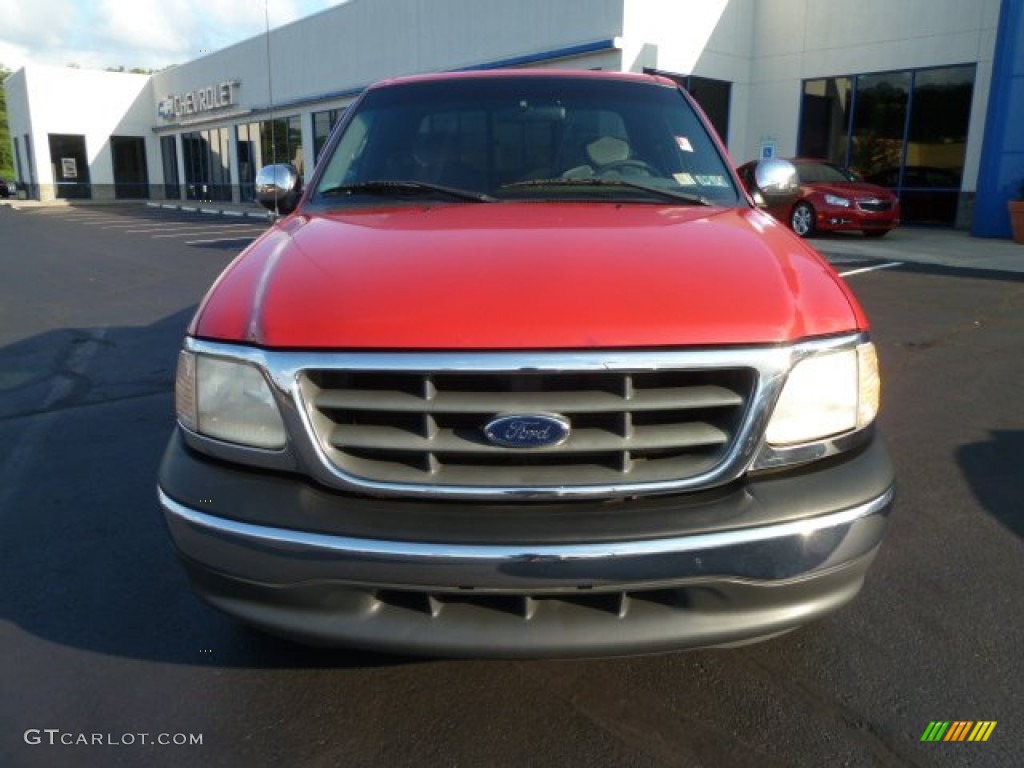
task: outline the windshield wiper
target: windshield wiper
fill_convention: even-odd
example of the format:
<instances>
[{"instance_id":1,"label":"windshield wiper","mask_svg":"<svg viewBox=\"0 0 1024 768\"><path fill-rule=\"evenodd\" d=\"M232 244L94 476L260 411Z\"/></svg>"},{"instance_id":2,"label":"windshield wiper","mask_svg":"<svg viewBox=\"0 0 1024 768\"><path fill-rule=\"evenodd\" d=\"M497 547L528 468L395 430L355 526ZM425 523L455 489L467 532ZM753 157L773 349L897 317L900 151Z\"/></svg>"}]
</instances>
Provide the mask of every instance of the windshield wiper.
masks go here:
<instances>
[{"instance_id":1,"label":"windshield wiper","mask_svg":"<svg viewBox=\"0 0 1024 768\"><path fill-rule=\"evenodd\" d=\"M503 185L501 189L510 189L540 187L558 187L562 186L571 187L615 187L639 190L664 199L685 202L690 204L708 206L713 205L708 199L700 195L650 186L620 179L612 179L596 177L585 177L583 178L553 178L522 181Z\"/></svg>"},{"instance_id":2,"label":"windshield wiper","mask_svg":"<svg viewBox=\"0 0 1024 768\"><path fill-rule=\"evenodd\" d=\"M413 180L373 180L358 183L339 185L322 191L318 194L323 197L340 197L363 194L385 196L411 196L435 193L455 199L473 202L497 202L496 198L478 192Z\"/></svg>"}]
</instances>

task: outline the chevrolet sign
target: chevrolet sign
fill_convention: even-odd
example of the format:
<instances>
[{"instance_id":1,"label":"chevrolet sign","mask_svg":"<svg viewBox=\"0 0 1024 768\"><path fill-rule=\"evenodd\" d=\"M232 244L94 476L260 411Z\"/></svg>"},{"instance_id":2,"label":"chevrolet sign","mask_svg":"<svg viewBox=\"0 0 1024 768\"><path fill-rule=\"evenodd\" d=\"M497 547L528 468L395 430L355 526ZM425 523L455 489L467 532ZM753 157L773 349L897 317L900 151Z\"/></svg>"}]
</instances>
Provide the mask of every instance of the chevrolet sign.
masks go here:
<instances>
[{"instance_id":1,"label":"chevrolet sign","mask_svg":"<svg viewBox=\"0 0 1024 768\"><path fill-rule=\"evenodd\" d=\"M158 104L158 116L166 120L190 116L225 108L231 106L235 103L235 89L240 85L240 81L227 81L217 84L175 95L168 95Z\"/></svg>"}]
</instances>

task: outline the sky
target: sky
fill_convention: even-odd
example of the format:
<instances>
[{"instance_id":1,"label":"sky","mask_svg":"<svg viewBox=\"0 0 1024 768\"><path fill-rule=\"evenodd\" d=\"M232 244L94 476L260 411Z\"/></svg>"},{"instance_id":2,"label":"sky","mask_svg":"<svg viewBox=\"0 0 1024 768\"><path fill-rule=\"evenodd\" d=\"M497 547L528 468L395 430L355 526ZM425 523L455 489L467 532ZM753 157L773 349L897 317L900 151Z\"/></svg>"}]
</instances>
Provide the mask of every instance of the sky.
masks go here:
<instances>
[{"instance_id":1,"label":"sky","mask_svg":"<svg viewBox=\"0 0 1024 768\"><path fill-rule=\"evenodd\" d=\"M266 28L265 5L273 28L339 4L347 0L0 0L0 65L14 71L27 64L77 65L83 68L136 67L155 69L186 62L264 32Z\"/></svg>"}]
</instances>

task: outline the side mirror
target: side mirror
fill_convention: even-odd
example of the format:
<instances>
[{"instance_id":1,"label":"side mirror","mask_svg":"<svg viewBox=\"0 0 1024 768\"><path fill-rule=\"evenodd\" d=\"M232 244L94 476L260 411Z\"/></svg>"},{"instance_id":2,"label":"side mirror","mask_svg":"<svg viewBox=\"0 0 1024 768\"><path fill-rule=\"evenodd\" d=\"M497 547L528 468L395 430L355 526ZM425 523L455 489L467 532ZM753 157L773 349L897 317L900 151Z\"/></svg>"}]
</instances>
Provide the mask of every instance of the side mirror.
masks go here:
<instances>
[{"instance_id":1,"label":"side mirror","mask_svg":"<svg viewBox=\"0 0 1024 768\"><path fill-rule=\"evenodd\" d=\"M773 207L792 204L799 197L800 187L795 166L789 161L777 158L772 158L759 161L754 170L754 181L756 189L751 192L759 206Z\"/></svg>"},{"instance_id":2,"label":"side mirror","mask_svg":"<svg viewBox=\"0 0 1024 768\"><path fill-rule=\"evenodd\" d=\"M255 192L257 202L269 210L283 214L288 214L295 210L302 193L301 177L296 168L290 164L276 164L261 168L255 179Z\"/></svg>"}]
</instances>

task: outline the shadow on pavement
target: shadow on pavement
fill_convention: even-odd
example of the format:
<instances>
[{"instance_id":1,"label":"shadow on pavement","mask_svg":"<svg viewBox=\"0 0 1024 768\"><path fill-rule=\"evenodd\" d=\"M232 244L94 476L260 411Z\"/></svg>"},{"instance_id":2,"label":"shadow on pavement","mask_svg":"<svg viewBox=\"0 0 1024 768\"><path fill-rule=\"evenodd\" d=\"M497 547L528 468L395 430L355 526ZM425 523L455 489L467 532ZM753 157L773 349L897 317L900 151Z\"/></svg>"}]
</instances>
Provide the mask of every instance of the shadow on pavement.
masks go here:
<instances>
[{"instance_id":1,"label":"shadow on pavement","mask_svg":"<svg viewBox=\"0 0 1024 768\"><path fill-rule=\"evenodd\" d=\"M991 439L985 442L969 444L958 449L956 458L975 496L983 507L1008 529L1020 538L1024 538L1024 485L1021 478L1021 473L1024 466L1024 430L996 430L991 433Z\"/></svg>"},{"instance_id":2,"label":"shadow on pavement","mask_svg":"<svg viewBox=\"0 0 1024 768\"><path fill-rule=\"evenodd\" d=\"M0 607L0 636L6 649L18 648L16 627L54 644L115 656L186 665L287 668L362 667L404 663L399 657L304 648L242 628L196 598L173 554L156 499L156 470L174 422L173 385L178 347L194 306L145 327L64 328L0 348Z\"/></svg>"}]
</instances>

